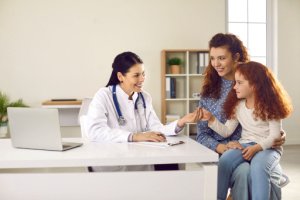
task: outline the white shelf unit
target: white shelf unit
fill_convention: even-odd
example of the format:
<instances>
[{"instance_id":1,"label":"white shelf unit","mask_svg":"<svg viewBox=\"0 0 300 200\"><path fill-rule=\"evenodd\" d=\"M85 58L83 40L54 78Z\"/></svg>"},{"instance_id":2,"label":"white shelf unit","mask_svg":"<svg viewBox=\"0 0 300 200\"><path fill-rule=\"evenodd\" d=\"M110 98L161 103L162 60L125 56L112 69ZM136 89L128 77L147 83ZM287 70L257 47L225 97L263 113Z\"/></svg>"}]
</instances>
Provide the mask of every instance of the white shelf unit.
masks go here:
<instances>
[{"instance_id":1,"label":"white shelf unit","mask_svg":"<svg viewBox=\"0 0 300 200\"><path fill-rule=\"evenodd\" d=\"M199 97L194 97L193 94L196 93L200 93L201 88L203 79L203 74L200 72L204 72L205 67L208 63L208 50L200 49L182 49L178 50L163 50L161 54L161 78L162 82L161 87L161 119L164 124L167 123L167 116L177 116L182 117L186 114L194 111L198 105L199 101ZM171 74L169 69L168 60L175 57L180 58L182 61L180 74ZM176 84L175 90L176 96L175 98L167 98L167 94L166 90L172 90L166 87L171 87L170 84L166 84L166 78L169 77L175 80ZM184 134L192 137L196 135L197 131L196 127L196 123L187 124L184 130ZM202 59L201 61L201 67L199 54L203 54L201 58L207 60L205 63Z\"/></svg>"},{"instance_id":2,"label":"white shelf unit","mask_svg":"<svg viewBox=\"0 0 300 200\"><path fill-rule=\"evenodd\" d=\"M49 102L44 102L42 105L43 108L49 108L58 109L59 114L59 118L60 126L68 126L66 127L75 126L79 126L78 116L81 106L81 101L75 101L77 105L72 104L75 102L55 102L47 101ZM71 103L68 105L66 104Z\"/></svg>"}]
</instances>

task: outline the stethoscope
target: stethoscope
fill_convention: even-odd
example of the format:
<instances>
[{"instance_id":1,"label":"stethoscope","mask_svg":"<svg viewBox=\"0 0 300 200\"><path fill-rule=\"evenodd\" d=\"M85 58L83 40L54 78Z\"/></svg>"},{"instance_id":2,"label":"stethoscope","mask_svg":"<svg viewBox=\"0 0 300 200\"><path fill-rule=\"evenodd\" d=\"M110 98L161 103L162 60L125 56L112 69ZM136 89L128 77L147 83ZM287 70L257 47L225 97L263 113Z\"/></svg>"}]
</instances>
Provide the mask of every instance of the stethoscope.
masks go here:
<instances>
[{"instance_id":1,"label":"stethoscope","mask_svg":"<svg viewBox=\"0 0 300 200\"><path fill-rule=\"evenodd\" d=\"M118 117L118 123L120 126L124 126L127 123L126 120L122 114L117 98L116 91L116 85L113 85L112 90L113 99L114 105L116 109ZM140 97L142 100L143 105L146 124L146 130L147 128L146 111L146 105L144 97L142 93L143 92L139 92L136 100L134 106L136 111L137 109L138 111L138 101Z\"/></svg>"}]
</instances>

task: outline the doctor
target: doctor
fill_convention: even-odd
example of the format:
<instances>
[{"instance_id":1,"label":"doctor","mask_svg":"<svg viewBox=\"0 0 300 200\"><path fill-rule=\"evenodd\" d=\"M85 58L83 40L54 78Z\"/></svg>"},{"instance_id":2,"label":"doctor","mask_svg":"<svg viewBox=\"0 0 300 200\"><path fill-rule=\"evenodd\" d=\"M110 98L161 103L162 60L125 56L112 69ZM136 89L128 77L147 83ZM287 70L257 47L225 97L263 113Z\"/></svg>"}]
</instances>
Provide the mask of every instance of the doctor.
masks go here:
<instances>
[{"instance_id":1,"label":"doctor","mask_svg":"<svg viewBox=\"0 0 300 200\"><path fill-rule=\"evenodd\" d=\"M98 90L90 104L86 119L86 131L87 137L90 141L99 142L107 141L114 142L138 142L142 141L157 142L163 142L166 140L165 135L177 135L183 128L187 122L196 122L201 118L202 114L201 109L197 109L192 113L186 115L182 118L167 125L163 125L158 118L152 106L152 98L148 93L142 90L143 84L145 80L145 72L143 62L137 55L131 52L125 52L116 56L112 65L113 70L109 81L105 87ZM128 166L92 167L93 171L126 171L153 170L153 166Z\"/></svg>"},{"instance_id":2,"label":"doctor","mask_svg":"<svg viewBox=\"0 0 300 200\"><path fill-rule=\"evenodd\" d=\"M197 109L192 113L188 114L182 118L167 125L162 125L155 113L152 104L152 98L148 93L142 90L143 84L145 80L145 72L143 62L137 55L131 52L125 52L118 55L114 60L112 66L113 70L106 87L100 89L95 95L90 105L87 117L87 136L91 141L134 142L144 141L159 142L165 141L164 135L177 135L183 128L187 122L194 122L198 121L199 115L202 109Z\"/></svg>"},{"instance_id":3,"label":"doctor","mask_svg":"<svg viewBox=\"0 0 300 200\"><path fill-rule=\"evenodd\" d=\"M116 56L112 65L113 69L109 81L105 87L100 89L95 95L91 103L88 111L86 124L87 136L90 141L100 142L104 141L121 142L137 142L141 141L160 142L165 142L165 135L176 135L182 130L186 123L199 121L197 120L201 118L201 109L197 109L192 113L188 114L182 118L167 125L162 125L153 108L151 96L146 92L142 90L143 84L145 80L145 72L143 62L139 56L131 52L125 52Z\"/></svg>"}]
</instances>

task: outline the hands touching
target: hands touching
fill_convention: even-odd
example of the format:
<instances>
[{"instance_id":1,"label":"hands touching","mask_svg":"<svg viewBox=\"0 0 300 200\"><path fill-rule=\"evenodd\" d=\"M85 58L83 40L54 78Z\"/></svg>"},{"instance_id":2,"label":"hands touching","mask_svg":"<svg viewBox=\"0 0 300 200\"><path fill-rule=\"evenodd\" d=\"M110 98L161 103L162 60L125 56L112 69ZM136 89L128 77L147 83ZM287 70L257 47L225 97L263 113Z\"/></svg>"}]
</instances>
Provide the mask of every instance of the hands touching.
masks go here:
<instances>
[{"instance_id":1,"label":"hands touching","mask_svg":"<svg viewBox=\"0 0 300 200\"><path fill-rule=\"evenodd\" d=\"M187 123L194 123L202 119L202 109L198 107L195 111L186 115L180 119L178 121L177 125L182 128Z\"/></svg>"},{"instance_id":2,"label":"hands touching","mask_svg":"<svg viewBox=\"0 0 300 200\"><path fill-rule=\"evenodd\" d=\"M138 133L133 134L132 138L133 142L145 141L152 142L165 142L166 140L166 136L165 138L164 134L158 132L148 131L150 132ZM186 115L180 119L178 120L177 125L180 127L185 127L183 126L187 123L194 123L202 119L202 110L201 108L197 108L195 111Z\"/></svg>"},{"instance_id":3,"label":"hands touching","mask_svg":"<svg viewBox=\"0 0 300 200\"><path fill-rule=\"evenodd\" d=\"M186 115L179 120L177 124L179 127L183 127L186 123L194 123L201 120L204 121L208 121L209 123L213 122L215 118L214 117L210 112L203 108L198 107L195 111Z\"/></svg>"}]
</instances>

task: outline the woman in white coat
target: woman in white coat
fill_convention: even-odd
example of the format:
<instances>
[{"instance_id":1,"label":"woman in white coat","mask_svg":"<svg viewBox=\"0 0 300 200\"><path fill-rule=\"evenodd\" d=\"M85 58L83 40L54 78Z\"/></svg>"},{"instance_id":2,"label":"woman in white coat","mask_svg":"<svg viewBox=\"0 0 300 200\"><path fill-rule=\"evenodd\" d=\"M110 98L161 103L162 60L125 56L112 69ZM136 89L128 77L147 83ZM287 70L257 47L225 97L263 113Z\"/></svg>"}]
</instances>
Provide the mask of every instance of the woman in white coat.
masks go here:
<instances>
[{"instance_id":1,"label":"woman in white coat","mask_svg":"<svg viewBox=\"0 0 300 200\"><path fill-rule=\"evenodd\" d=\"M112 142L137 142L141 141L160 142L165 142L165 136L172 135L176 135L182 130L186 123L199 121L197 120L201 118L201 109L197 109L192 113L188 114L182 118L167 125L163 125L158 118L153 108L151 96L146 92L142 90L143 84L145 80L145 72L143 62L137 55L131 52L125 52L116 56L112 65L113 70L109 81L105 87L100 89L95 95L91 103L88 111L86 125L87 137L90 141L99 142L109 141ZM152 167L146 166L134 166L130 168L128 165L127 167L117 167L114 170L143 170L152 169ZM114 169L110 168L109 167L109 171Z\"/></svg>"}]
</instances>

